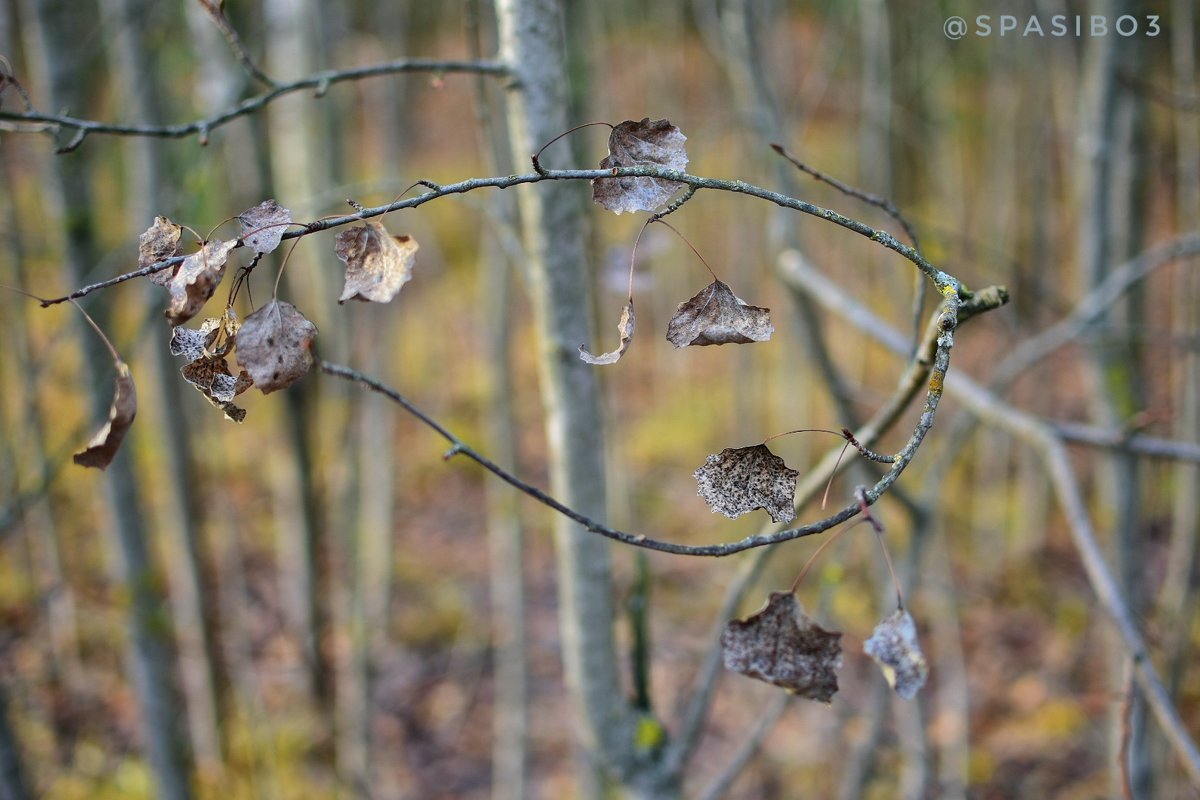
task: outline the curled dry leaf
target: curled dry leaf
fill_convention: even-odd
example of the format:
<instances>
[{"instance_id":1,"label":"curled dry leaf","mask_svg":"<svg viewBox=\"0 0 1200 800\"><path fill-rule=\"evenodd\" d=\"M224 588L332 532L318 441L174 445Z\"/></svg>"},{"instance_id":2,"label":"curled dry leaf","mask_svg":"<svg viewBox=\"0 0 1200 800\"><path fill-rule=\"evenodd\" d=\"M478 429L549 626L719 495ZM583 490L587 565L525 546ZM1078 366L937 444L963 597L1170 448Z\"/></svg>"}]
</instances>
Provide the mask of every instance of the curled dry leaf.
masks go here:
<instances>
[{"instance_id":1,"label":"curled dry leaf","mask_svg":"<svg viewBox=\"0 0 1200 800\"><path fill-rule=\"evenodd\" d=\"M787 467L783 459L773 454L764 443L748 447L724 449L719 455L709 455L705 464L693 472L698 484L698 492L710 506L714 513L719 512L732 519L760 508L766 510L774 522L789 523L795 516L794 502L798 472Z\"/></svg>"},{"instance_id":2,"label":"curled dry leaf","mask_svg":"<svg viewBox=\"0 0 1200 800\"><path fill-rule=\"evenodd\" d=\"M292 220L288 209L280 207L274 199L269 199L239 215L238 219L241 224L241 230L244 244L259 253L270 253L278 247L287 226Z\"/></svg>"},{"instance_id":3,"label":"curled dry leaf","mask_svg":"<svg viewBox=\"0 0 1200 800\"><path fill-rule=\"evenodd\" d=\"M170 301L165 314L173 325L183 324L196 315L212 295L223 277L229 252L236 246L236 241L213 240L203 245L200 251L191 255L180 264L167 286L170 293Z\"/></svg>"},{"instance_id":4,"label":"curled dry leaf","mask_svg":"<svg viewBox=\"0 0 1200 800\"><path fill-rule=\"evenodd\" d=\"M635 331L635 317L633 304L631 300L625 307L620 318L618 325L620 336L620 343L617 350L596 356L587 351L584 345L579 345L579 357L588 364L599 365L607 365L616 363L628 349Z\"/></svg>"},{"instance_id":5,"label":"curled dry leaf","mask_svg":"<svg viewBox=\"0 0 1200 800\"><path fill-rule=\"evenodd\" d=\"M184 366L181 370L182 376L207 398L210 403L224 412L226 417L236 422L243 422L246 411L232 403L233 398L251 388L253 383L248 373L243 369L235 378L231 373L225 358L205 356Z\"/></svg>"},{"instance_id":6,"label":"curled dry leaf","mask_svg":"<svg viewBox=\"0 0 1200 800\"><path fill-rule=\"evenodd\" d=\"M715 345L731 343L738 344L769 340L774 330L769 317L769 309L748 305L734 294L728 285L719 280L713 282L687 301L680 304L669 322L666 337L675 347Z\"/></svg>"},{"instance_id":7,"label":"curled dry leaf","mask_svg":"<svg viewBox=\"0 0 1200 800\"><path fill-rule=\"evenodd\" d=\"M308 372L312 362L312 344L317 334L317 327L289 303L273 300L246 318L236 336L237 361L248 373L254 384L265 394L290 386Z\"/></svg>"},{"instance_id":8,"label":"curled dry leaf","mask_svg":"<svg viewBox=\"0 0 1200 800\"><path fill-rule=\"evenodd\" d=\"M410 278L419 244L409 236L391 236L380 222L366 219L363 226L340 232L335 238L335 253L346 265L345 281L339 304L351 299L384 303L391 301Z\"/></svg>"},{"instance_id":9,"label":"curled dry leaf","mask_svg":"<svg viewBox=\"0 0 1200 800\"><path fill-rule=\"evenodd\" d=\"M92 438L84 450L74 455L73 459L76 464L87 467L95 467L103 470L111 463L135 417L137 409L136 389L128 366L118 358L115 363L117 372L115 393L106 423Z\"/></svg>"},{"instance_id":10,"label":"curled dry leaf","mask_svg":"<svg viewBox=\"0 0 1200 800\"><path fill-rule=\"evenodd\" d=\"M905 699L912 699L920 688L924 687L928 674L928 666L919 646L914 620L908 612L902 609L898 609L876 626L871 637L864 644L864 651L878 663L889 684L899 696Z\"/></svg>"},{"instance_id":11,"label":"curled dry leaf","mask_svg":"<svg viewBox=\"0 0 1200 800\"><path fill-rule=\"evenodd\" d=\"M724 664L729 669L783 688L802 697L828 703L838 689L836 671L842 664L840 633L825 630L807 616L793 594L789 592L771 593L765 608L745 620L732 620L727 623L721 638Z\"/></svg>"},{"instance_id":12,"label":"curled dry leaf","mask_svg":"<svg viewBox=\"0 0 1200 800\"><path fill-rule=\"evenodd\" d=\"M139 269L147 267L169 258L181 255L180 240L183 228L165 217L156 216L154 224L139 236ZM164 287L169 284L177 267L169 270L165 269L149 275L151 281Z\"/></svg>"},{"instance_id":13,"label":"curled dry leaf","mask_svg":"<svg viewBox=\"0 0 1200 800\"><path fill-rule=\"evenodd\" d=\"M614 128L609 139L609 155L600 162L600 168L648 166L659 166L681 171L687 168L688 159L684 146L687 137L666 119L651 121L648 117L639 122L625 121ZM667 202L683 183L652 177L620 177L616 178L598 178L593 181L593 201L616 213L644 211L654 211Z\"/></svg>"}]
</instances>

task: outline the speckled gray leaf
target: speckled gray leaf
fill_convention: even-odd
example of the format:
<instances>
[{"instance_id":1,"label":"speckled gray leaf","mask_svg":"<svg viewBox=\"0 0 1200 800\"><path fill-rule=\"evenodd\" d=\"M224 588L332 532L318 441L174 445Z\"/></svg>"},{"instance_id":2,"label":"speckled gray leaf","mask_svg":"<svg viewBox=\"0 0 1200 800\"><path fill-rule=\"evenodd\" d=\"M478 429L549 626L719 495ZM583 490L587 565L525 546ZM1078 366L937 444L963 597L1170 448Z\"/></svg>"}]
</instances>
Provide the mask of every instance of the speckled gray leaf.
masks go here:
<instances>
[{"instance_id":1,"label":"speckled gray leaf","mask_svg":"<svg viewBox=\"0 0 1200 800\"><path fill-rule=\"evenodd\" d=\"M258 253L270 253L278 247L288 224L292 222L289 209L280 207L274 199L269 199L239 215L238 219L241 225L241 232L244 244Z\"/></svg>"},{"instance_id":2,"label":"speckled gray leaf","mask_svg":"<svg viewBox=\"0 0 1200 800\"><path fill-rule=\"evenodd\" d=\"M595 365L607 365L616 363L628 349L635 331L635 317L633 304L631 300L624 308L618 324L618 330L620 334L620 343L616 350L596 356L591 354L584 345L579 345L579 357L587 363Z\"/></svg>"},{"instance_id":3,"label":"speckled gray leaf","mask_svg":"<svg viewBox=\"0 0 1200 800\"><path fill-rule=\"evenodd\" d=\"M928 674L928 666L919 646L914 620L906 610L899 609L877 625L872 635L864 644L864 651L878 663L886 679L898 695L905 699L912 699L925 684Z\"/></svg>"},{"instance_id":4,"label":"speckled gray leaf","mask_svg":"<svg viewBox=\"0 0 1200 800\"><path fill-rule=\"evenodd\" d=\"M246 369L255 385L265 394L287 387L305 375L312 364L312 344L317 334L317 327L289 303L273 300L245 318L235 338L238 363Z\"/></svg>"},{"instance_id":5,"label":"speckled gray leaf","mask_svg":"<svg viewBox=\"0 0 1200 800\"><path fill-rule=\"evenodd\" d=\"M715 280L690 299L680 304L668 324L666 338L676 347L750 343L769 340L774 330L769 317L769 309L748 305L734 294L728 285L719 280Z\"/></svg>"},{"instance_id":6,"label":"speckled gray leaf","mask_svg":"<svg viewBox=\"0 0 1200 800\"><path fill-rule=\"evenodd\" d=\"M798 472L787 467L783 459L773 454L764 443L748 447L724 449L719 455L709 455L705 464L693 472L698 484L698 492L715 512L719 512L732 519L760 508L766 510L774 522L789 523L795 516L794 501Z\"/></svg>"},{"instance_id":7,"label":"speckled gray leaf","mask_svg":"<svg viewBox=\"0 0 1200 800\"><path fill-rule=\"evenodd\" d=\"M609 141L609 155L600 162L600 168L656 166L682 171L686 169L688 158L684 148L685 136L667 120L651 120L647 117L639 122L625 121L613 128ZM595 202L616 213L658 210L683 184L679 182L653 177L620 177L616 178L598 178L593 181L593 198Z\"/></svg>"},{"instance_id":8,"label":"speckled gray leaf","mask_svg":"<svg viewBox=\"0 0 1200 800\"><path fill-rule=\"evenodd\" d=\"M766 607L747 619L728 621L721 639L724 664L729 669L783 688L802 697L828 703L838 690L836 670L842 666L840 639L841 633L824 630L806 615L793 594L789 592L771 593Z\"/></svg>"}]
</instances>

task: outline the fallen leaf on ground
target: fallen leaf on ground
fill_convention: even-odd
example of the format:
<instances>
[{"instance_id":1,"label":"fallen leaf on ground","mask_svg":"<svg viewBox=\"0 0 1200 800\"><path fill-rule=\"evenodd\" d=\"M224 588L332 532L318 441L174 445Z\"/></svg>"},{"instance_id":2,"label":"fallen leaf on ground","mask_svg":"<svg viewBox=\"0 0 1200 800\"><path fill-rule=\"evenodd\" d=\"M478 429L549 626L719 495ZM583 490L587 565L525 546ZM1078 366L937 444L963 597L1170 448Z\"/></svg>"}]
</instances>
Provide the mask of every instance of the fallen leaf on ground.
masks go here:
<instances>
[{"instance_id":1,"label":"fallen leaf on ground","mask_svg":"<svg viewBox=\"0 0 1200 800\"><path fill-rule=\"evenodd\" d=\"M212 295L223 277L229 252L236 246L236 241L214 240L203 245L200 251L189 256L180 264L167 286L170 293L170 299L166 314L169 321L176 326L185 323L197 314Z\"/></svg>"},{"instance_id":2,"label":"fallen leaf on ground","mask_svg":"<svg viewBox=\"0 0 1200 800\"><path fill-rule=\"evenodd\" d=\"M647 117L639 122L625 121L614 128L609 137L609 155L600 162L600 167L606 169L617 167L655 166L682 171L687 168L688 158L684 148L685 136L667 120L651 120ZM654 211L664 204L684 183L653 177L619 177L615 178L598 178L593 181L593 201L616 213L644 211Z\"/></svg>"},{"instance_id":3,"label":"fallen leaf on ground","mask_svg":"<svg viewBox=\"0 0 1200 800\"><path fill-rule=\"evenodd\" d=\"M139 269L147 267L169 258L183 254L179 243L183 229L164 216L156 216L154 224L139 236ZM151 281L162 286L168 286L174 273L178 269L177 265L171 269L163 269L148 276Z\"/></svg>"},{"instance_id":4,"label":"fallen leaf on ground","mask_svg":"<svg viewBox=\"0 0 1200 800\"><path fill-rule=\"evenodd\" d=\"M288 387L307 373L312 363L312 344L317 334L317 327L289 303L273 300L246 318L236 336L237 361L248 373L254 384L265 394Z\"/></svg>"},{"instance_id":5,"label":"fallen leaf on ground","mask_svg":"<svg viewBox=\"0 0 1200 800\"><path fill-rule=\"evenodd\" d=\"M718 279L680 305L669 322L666 338L676 347L750 343L769 340L774 330L769 317L769 309L748 305L734 294L728 285Z\"/></svg>"},{"instance_id":6,"label":"fallen leaf on ground","mask_svg":"<svg viewBox=\"0 0 1200 800\"><path fill-rule=\"evenodd\" d=\"M287 226L292 220L288 209L280 207L274 199L270 199L238 215L244 244L259 253L270 253L278 247Z\"/></svg>"},{"instance_id":7,"label":"fallen leaf on ground","mask_svg":"<svg viewBox=\"0 0 1200 800\"><path fill-rule=\"evenodd\" d=\"M74 463L83 466L104 469L109 465L115 456L136 415L137 407L136 389L128 366L118 358L115 363L117 372L115 393L105 425L94 435L85 449L73 456Z\"/></svg>"},{"instance_id":8,"label":"fallen leaf on ground","mask_svg":"<svg viewBox=\"0 0 1200 800\"><path fill-rule=\"evenodd\" d=\"M777 592L770 595L767 605L761 610L745 620L732 620L728 622L721 637L724 665L729 669L783 688L802 697L828 703L838 690L836 671L842 664L840 640L842 634L825 630L807 616L792 592Z\"/></svg>"},{"instance_id":9,"label":"fallen leaf on ground","mask_svg":"<svg viewBox=\"0 0 1200 800\"><path fill-rule=\"evenodd\" d=\"M408 236L391 236L380 222L372 219L365 221L363 226L340 232L335 236L335 253L346 265L345 281L339 304L351 299L384 303L393 299L405 283L409 281L419 245L416 240Z\"/></svg>"},{"instance_id":10,"label":"fallen leaf on ground","mask_svg":"<svg viewBox=\"0 0 1200 800\"><path fill-rule=\"evenodd\" d=\"M616 350L596 356L587 351L584 345L579 345L579 357L587 363L595 365L607 365L616 363L628 349L635 331L635 320L633 304L631 300L625 307L620 318L618 325L620 336L620 343Z\"/></svg>"},{"instance_id":11,"label":"fallen leaf on ground","mask_svg":"<svg viewBox=\"0 0 1200 800\"><path fill-rule=\"evenodd\" d=\"M764 443L748 447L724 449L719 455L709 455L705 464L693 472L698 484L698 492L715 512L719 512L732 519L760 508L766 510L774 522L789 523L795 516L795 495L798 472L787 467L783 459L773 454Z\"/></svg>"},{"instance_id":12,"label":"fallen leaf on ground","mask_svg":"<svg viewBox=\"0 0 1200 800\"><path fill-rule=\"evenodd\" d=\"M872 635L864 644L864 651L878 663L889 684L900 697L911 700L924 685L928 675L928 666L919 646L914 620L907 611L898 608L894 613L877 625Z\"/></svg>"}]
</instances>

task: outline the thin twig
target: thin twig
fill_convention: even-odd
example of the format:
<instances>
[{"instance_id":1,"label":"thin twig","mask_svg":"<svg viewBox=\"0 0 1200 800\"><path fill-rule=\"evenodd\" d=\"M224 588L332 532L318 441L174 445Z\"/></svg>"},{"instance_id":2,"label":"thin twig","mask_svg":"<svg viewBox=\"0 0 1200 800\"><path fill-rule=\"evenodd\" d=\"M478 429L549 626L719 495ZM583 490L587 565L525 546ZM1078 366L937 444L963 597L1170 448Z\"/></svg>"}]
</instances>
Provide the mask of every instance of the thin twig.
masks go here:
<instances>
[{"instance_id":1,"label":"thin twig","mask_svg":"<svg viewBox=\"0 0 1200 800\"><path fill-rule=\"evenodd\" d=\"M793 699L793 694L779 693L773 697L759 717L752 730L741 738L741 744L727 763L698 796L703 800L716 800L725 796L731 786L757 752L768 735Z\"/></svg>"},{"instance_id":2,"label":"thin twig","mask_svg":"<svg viewBox=\"0 0 1200 800\"><path fill-rule=\"evenodd\" d=\"M419 72L450 73L475 73L511 78L511 69L499 61L467 61L420 59L402 59L359 67L319 72L292 82L277 85L271 90L247 99L210 117L186 123L165 125L105 123L63 114L48 114L36 111L16 112L0 109L0 120L33 123L48 123L60 129L74 130L80 142L85 135L98 134L160 138L185 138L195 135L204 140L212 130L243 116L256 112L281 96L308 89L322 91L332 84L384 75Z\"/></svg>"},{"instance_id":3,"label":"thin twig","mask_svg":"<svg viewBox=\"0 0 1200 800\"><path fill-rule=\"evenodd\" d=\"M270 88L277 88L279 84L263 72L253 60L243 44L236 30L225 15L223 8L223 3L218 3L211 0L197 0L201 5L216 25L224 37L235 57L249 75Z\"/></svg>"}]
</instances>

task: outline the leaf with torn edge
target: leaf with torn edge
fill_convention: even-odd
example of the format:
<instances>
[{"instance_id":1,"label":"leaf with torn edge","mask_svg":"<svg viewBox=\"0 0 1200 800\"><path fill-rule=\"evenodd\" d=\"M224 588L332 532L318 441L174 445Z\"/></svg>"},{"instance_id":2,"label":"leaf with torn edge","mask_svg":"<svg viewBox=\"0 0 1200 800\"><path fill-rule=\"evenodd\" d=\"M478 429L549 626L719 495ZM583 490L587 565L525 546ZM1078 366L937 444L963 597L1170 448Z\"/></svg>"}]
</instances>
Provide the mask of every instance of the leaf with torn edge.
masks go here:
<instances>
[{"instance_id":1,"label":"leaf with torn edge","mask_svg":"<svg viewBox=\"0 0 1200 800\"><path fill-rule=\"evenodd\" d=\"M928 666L919 646L914 620L906 610L898 609L876 626L871 637L864 642L864 652L877 662L889 684L900 697L911 700L924 685L928 675Z\"/></svg>"},{"instance_id":2,"label":"leaf with torn edge","mask_svg":"<svg viewBox=\"0 0 1200 800\"><path fill-rule=\"evenodd\" d=\"M739 344L768 341L774 330L769 317L769 309L748 305L734 294L728 285L719 280L715 280L690 299L680 304L669 322L666 337L675 347L717 345L731 343Z\"/></svg>"},{"instance_id":3,"label":"leaf with torn edge","mask_svg":"<svg viewBox=\"0 0 1200 800\"><path fill-rule=\"evenodd\" d=\"M609 139L609 155L600 162L600 167L606 169L618 167L657 166L680 171L686 169L688 158L683 144L687 139L679 129L667 120L651 120L647 117L639 122L625 121L614 128ZM598 178L593 181L593 201L616 213L644 211L654 211L667 202L684 183L653 177L618 177L614 178Z\"/></svg>"},{"instance_id":4,"label":"leaf with torn edge","mask_svg":"<svg viewBox=\"0 0 1200 800\"><path fill-rule=\"evenodd\" d=\"M773 454L764 443L748 447L724 449L719 455L708 455L706 463L693 472L698 484L698 492L710 506L714 513L719 512L732 519L760 508L766 510L774 522L789 523L795 516L795 495L798 472L787 467L783 459Z\"/></svg>"},{"instance_id":5,"label":"leaf with torn edge","mask_svg":"<svg viewBox=\"0 0 1200 800\"><path fill-rule=\"evenodd\" d=\"M215 291L224 275L226 263L229 253L236 245L236 241L213 240L203 245L201 250L189 256L180 264L167 287L170 293L170 301L165 314L173 326L185 323L197 314Z\"/></svg>"},{"instance_id":6,"label":"leaf with torn edge","mask_svg":"<svg viewBox=\"0 0 1200 800\"><path fill-rule=\"evenodd\" d=\"M244 244L258 253L270 253L278 247L288 224L292 222L290 211L279 206L274 199L269 199L239 215L238 219L241 225L241 232Z\"/></svg>"},{"instance_id":7,"label":"leaf with torn edge","mask_svg":"<svg viewBox=\"0 0 1200 800\"><path fill-rule=\"evenodd\" d=\"M732 620L727 623L721 637L724 665L729 669L783 688L802 697L828 703L838 690L836 671L842 664L840 640L842 634L824 630L804 613L803 608L791 592L771 593L765 608L745 620Z\"/></svg>"},{"instance_id":8,"label":"leaf with torn edge","mask_svg":"<svg viewBox=\"0 0 1200 800\"><path fill-rule=\"evenodd\" d=\"M635 319L633 302L631 300L625 307L620 318L618 325L620 336L620 343L616 350L596 356L591 354L584 345L579 345L579 356L584 362L594 365L608 365L616 363L628 349L635 331Z\"/></svg>"},{"instance_id":9,"label":"leaf with torn edge","mask_svg":"<svg viewBox=\"0 0 1200 800\"><path fill-rule=\"evenodd\" d=\"M182 376L207 398L210 403L224 412L227 418L239 423L244 420L246 411L232 403L233 398L251 388L253 383L248 373L243 369L236 378L230 372L226 358L205 356L184 366L181 370Z\"/></svg>"},{"instance_id":10,"label":"leaf with torn edge","mask_svg":"<svg viewBox=\"0 0 1200 800\"><path fill-rule=\"evenodd\" d=\"M154 224L139 236L139 270L169 258L182 254L180 243L182 228L164 216L156 216ZM169 283L178 267L177 264L174 268L162 270L149 275L149 279L156 284L166 287Z\"/></svg>"},{"instance_id":11,"label":"leaf with torn edge","mask_svg":"<svg viewBox=\"0 0 1200 800\"><path fill-rule=\"evenodd\" d=\"M281 301L273 300L245 318L236 337L237 360L264 395L285 388L307 374L312 362L312 346L318 329L292 305Z\"/></svg>"},{"instance_id":12,"label":"leaf with torn edge","mask_svg":"<svg viewBox=\"0 0 1200 800\"><path fill-rule=\"evenodd\" d=\"M339 304L351 299L384 303L391 301L411 277L416 253L420 247L417 241L409 236L391 236L380 222L368 219L363 226L340 232L335 236L335 251L338 258L346 264L345 281Z\"/></svg>"},{"instance_id":13,"label":"leaf with torn edge","mask_svg":"<svg viewBox=\"0 0 1200 800\"><path fill-rule=\"evenodd\" d=\"M74 455L74 463L83 466L104 469L109 465L115 456L136 415L137 407L136 389L128 366L118 358L115 363L117 372L115 393L106 423L92 438L84 450Z\"/></svg>"}]
</instances>

